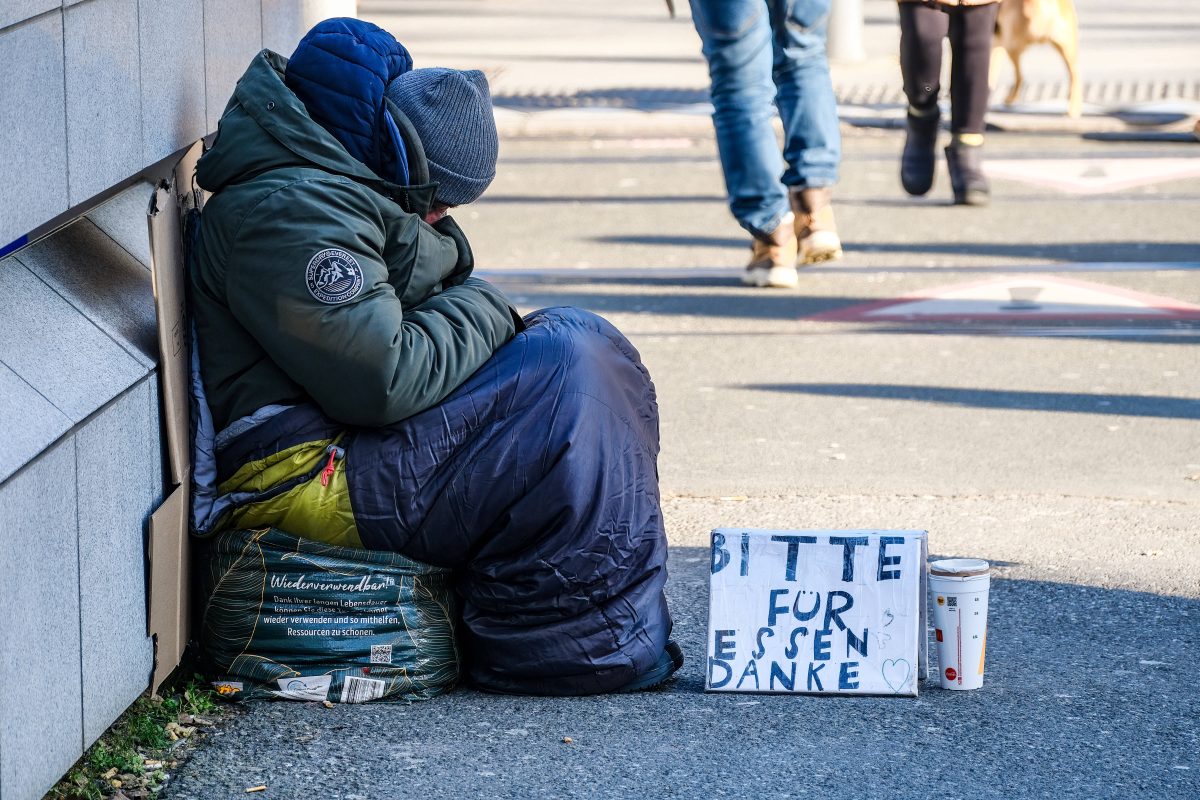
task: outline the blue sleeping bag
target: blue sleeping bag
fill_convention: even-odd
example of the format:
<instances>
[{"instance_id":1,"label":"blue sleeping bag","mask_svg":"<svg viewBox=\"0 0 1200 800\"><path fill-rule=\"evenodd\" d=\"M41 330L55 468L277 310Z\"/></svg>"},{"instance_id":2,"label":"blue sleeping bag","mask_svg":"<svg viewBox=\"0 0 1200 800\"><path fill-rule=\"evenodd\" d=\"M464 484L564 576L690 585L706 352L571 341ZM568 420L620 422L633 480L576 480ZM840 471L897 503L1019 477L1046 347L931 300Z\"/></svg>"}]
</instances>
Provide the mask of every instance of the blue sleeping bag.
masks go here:
<instances>
[{"instance_id":1,"label":"blue sleeping bag","mask_svg":"<svg viewBox=\"0 0 1200 800\"><path fill-rule=\"evenodd\" d=\"M527 327L441 404L397 424L377 429L346 428L309 404L276 409L217 438L215 483L222 482L242 466L305 441L341 436L350 502L365 548L397 552L421 562L453 569L462 609L465 675L481 688L505 692L572 695L603 692L622 687L649 670L662 654L672 627L664 596L667 551L657 485L658 421L654 387L634 348L610 323L584 310L554 307L526 317ZM218 528L224 514L256 497L216 497L197 517L198 530Z\"/></svg>"}]
</instances>

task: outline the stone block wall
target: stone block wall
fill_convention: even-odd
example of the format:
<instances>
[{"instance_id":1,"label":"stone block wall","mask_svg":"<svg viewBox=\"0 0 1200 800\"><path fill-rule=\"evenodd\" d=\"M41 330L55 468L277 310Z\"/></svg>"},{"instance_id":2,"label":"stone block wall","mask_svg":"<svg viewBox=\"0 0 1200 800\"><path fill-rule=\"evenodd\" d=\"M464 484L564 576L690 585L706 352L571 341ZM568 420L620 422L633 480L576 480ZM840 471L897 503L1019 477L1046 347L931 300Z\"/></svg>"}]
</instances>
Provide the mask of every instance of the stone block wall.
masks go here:
<instances>
[{"instance_id":1,"label":"stone block wall","mask_svg":"<svg viewBox=\"0 0 1200 800\"><path fill-rule=\"evenodd\" d=\"M0 248L119 184L213 130L237 81L253 54L265 46L287 54L310 24L326 16L355 15L354 0L0 0L0 107L3 111L3 134L0 138Z\"/></svg>"},{"instance_id":2,"label":"stone block wall","mask_svg":"<svg viewBox=\"0 0 1200 800\"><path fill-rule=\"evenodd\" d=\"M170 488L163 452L156 331L146 214L154 180L183 148L214 130L235 84L254 54L265 46L286 54L319 18L355 14L354 0L0 0L0 359L0 696L0 800L39 799L150 683L154 647L146 632L146 521Z\"/></svg>"},{"instance_id":3,"label":"stone block wall","mask_svg":"<svg viewBox=\"0 0 1200 800\"><path fill-rule=\"evenodd\" d=\"M162 499L165 486L156 367L157 353L151 277L145 249L129 251L102 227L110 207L0 261L0 437L0 633L0 798L38 798L148 685L154 650L146 631L145 520ZM140 183L112 203L131 211L135 201L143 216L152 187Z\"/></svg>"}]
</instances>

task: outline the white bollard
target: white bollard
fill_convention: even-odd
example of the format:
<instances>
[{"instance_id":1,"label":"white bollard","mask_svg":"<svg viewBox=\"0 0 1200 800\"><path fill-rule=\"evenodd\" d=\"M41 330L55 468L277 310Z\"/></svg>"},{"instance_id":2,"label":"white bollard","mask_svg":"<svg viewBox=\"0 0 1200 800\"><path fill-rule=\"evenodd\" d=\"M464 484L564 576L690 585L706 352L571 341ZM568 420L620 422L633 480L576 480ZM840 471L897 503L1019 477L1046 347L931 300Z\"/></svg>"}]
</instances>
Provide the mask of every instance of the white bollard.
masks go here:
<instances>
[{"instance_id":1,"label":"white bollard","mask_svg":"<svg viewBox=\"0 0 1200 800\"><path fill-rule=\"evenodd\" d=\"M830 60L845 63L863 62L866 58L864 43L864 17L862 0L832 0L831 13L828 27L827 52Z\"/></svg>"}]
</instances>

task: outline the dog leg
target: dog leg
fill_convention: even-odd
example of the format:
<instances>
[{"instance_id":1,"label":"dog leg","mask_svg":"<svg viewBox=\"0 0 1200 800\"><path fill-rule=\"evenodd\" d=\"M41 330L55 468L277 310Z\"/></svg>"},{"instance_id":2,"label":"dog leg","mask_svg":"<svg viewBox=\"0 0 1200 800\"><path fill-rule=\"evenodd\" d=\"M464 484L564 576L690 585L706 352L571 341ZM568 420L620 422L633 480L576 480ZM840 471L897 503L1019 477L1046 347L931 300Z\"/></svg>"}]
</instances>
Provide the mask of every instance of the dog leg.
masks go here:
<instances>
[{"instance_id":1,"label":"dog leg","mask_svg":"<svg viewBox=\"0 0 1200 800\"><path fill-rule=\"evenodd\" d=\"M1061 38L1056 38L1051 42L1063 59L1067 69L1069 81L1069 95L1067 116L1073 118L1080 117L1082 110L1082 88L1077 66L1078 52L1077 42L1074 36L1068 35Z\"/></svg>"},{"instance_id":2,"label":"dog leg","mask_svg":"<svg viewBox=\"0 0 1200 800\"><path fill-rule=\"evenodd\" d=\"M1002 60L1003 48L998 39L994 41L989 61L988 86L990 90L994 90L998 84L999 71L998 67Z\"/></svg>"},{"instance_id":3,"label":"dog leg","mask_svg":"<svg viewBox=\"0 0 1200 800\"><path fill-rule=\"evenodd\" d=\"M1005 49L1013 65L1014 77L1014 82L1005 100L1005 105L1013 105L1019 97L1023 82L1023 78L1020 63L1021 51L1016 49Z\"/></svg>"}]
</instances>

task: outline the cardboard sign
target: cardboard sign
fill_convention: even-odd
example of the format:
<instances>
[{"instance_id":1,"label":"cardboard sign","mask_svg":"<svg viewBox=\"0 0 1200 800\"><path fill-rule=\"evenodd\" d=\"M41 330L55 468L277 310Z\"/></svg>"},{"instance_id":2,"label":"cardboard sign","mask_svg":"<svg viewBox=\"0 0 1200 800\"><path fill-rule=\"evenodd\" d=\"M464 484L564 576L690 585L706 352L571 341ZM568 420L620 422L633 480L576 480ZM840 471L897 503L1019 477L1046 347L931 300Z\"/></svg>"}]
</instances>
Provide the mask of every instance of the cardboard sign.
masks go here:
<instances>
[{"instance_id":1,"label":"cardboard sign","mask_svg":"<svg viewBox=\"0 0 1200 800\"><path fill-rule=\"evenodd\" d=\"M712 691L835 694L917 695L917 678L925 678L925 581L926 535L924 531L809 530L805 531L720 529L712 531L709 626L706 689Z\"/></svg>"}]
</instances>

